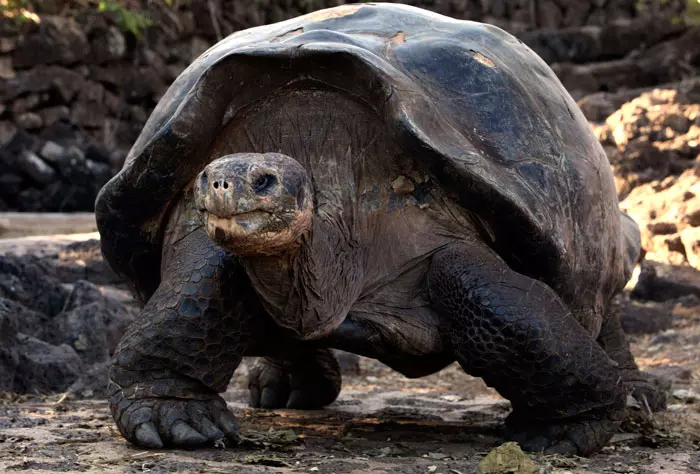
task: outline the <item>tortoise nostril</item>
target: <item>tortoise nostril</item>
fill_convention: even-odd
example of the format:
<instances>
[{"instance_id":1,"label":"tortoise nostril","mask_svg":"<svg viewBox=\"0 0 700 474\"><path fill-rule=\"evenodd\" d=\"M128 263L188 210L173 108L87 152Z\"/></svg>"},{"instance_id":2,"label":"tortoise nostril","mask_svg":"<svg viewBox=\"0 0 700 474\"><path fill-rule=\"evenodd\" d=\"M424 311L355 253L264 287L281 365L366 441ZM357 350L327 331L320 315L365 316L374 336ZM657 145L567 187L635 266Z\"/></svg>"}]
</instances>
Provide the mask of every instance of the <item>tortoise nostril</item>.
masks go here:
<instances>
[{"instance_id":1,"label":"tortoise nostril","mask_svg":"<svg viewBox=\"0 0 700 474\"><path fill-rule=\"evenodd\" d=\"M218 181L215 181L213 185L214 188L217 189L218 189L219 185Z\"/></svg>"},{"instance_id":2,"label":"tortoise nostril","mask_svg":"<svg viewBox=\"0 0 700 474\"><path fill-rule=\"evenodd\" d=\"M228 189L229 186L227 182L225 180L223 184L224 189Z\"/></svg>"}]
</instances>

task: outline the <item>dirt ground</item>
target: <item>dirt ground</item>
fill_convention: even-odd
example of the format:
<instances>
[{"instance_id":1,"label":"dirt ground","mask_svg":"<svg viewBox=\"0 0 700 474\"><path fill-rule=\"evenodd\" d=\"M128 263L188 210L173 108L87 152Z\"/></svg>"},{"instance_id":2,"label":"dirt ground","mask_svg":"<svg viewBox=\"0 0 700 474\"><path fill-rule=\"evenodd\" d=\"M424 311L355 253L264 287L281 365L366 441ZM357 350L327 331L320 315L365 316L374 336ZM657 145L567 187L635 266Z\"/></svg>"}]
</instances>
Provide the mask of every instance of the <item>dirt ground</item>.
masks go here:
<instances>
[{"instance_id":1,"label":"dirt ground","mask_svg":"<svg viewBox=\"0 0 700 474\"><path fill-rule=\"evenodd\" d=\"M455 365L427 378L409 380L370 359L361 359L358 374L345 374L343 392L337 401L325 410L312 411L248 409L245 384L248 361L240 368L224 397L241 421L242 445L198 450L144 450L132 447L116 431L105 400L75 400L55 395L50 397L6 395L0 398L0 472L107 472L280 473L303 472L356 474L365 473L474 473L485 455L500 443L502 424L510 405L480 380L466 375ZM642 367L669 374L675 379L669 410L643 422L634 408L624 428L603 451L589 458L566 458L558 456L533 455L539 473L700 473L700 398L693 394L700 392L700 317L676 315L675 329L659 334L635 339L633 346Z\"/></svg>"}]
</instances>

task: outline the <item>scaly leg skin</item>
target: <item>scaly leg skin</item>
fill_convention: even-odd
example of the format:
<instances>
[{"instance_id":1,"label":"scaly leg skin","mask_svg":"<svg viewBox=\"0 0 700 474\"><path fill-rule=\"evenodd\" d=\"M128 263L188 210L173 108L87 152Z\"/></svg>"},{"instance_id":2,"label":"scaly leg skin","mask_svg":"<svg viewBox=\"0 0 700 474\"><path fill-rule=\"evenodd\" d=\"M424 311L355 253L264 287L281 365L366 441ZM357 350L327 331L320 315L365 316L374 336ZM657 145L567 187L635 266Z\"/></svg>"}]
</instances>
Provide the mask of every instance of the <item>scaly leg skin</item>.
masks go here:
<instances>
[{"instance_id":1,"label":"scaly leg skin","mask_svg":"<svg viewBox=\"0 0 700 474\"><path fill-rule=\"evenodd\" d=\"M109 376L110 407L118 428L125 438L134 444L148 448L159 448L164 446L191 447L212 443L223 437L236 438L236 420L218 393L225 390L250 341L257 300L246 300L244 295L254 294L243 268L231 255L212 244L203 231L198 230L176 242L172 258L163 271L164 279L139 316L123 337L114 356Z\"/></svg>"},{"instance_id":2,"label":"scaly leg skin","mask_svg":"<svg viewBox=\"0 0 700 474\"><path fill-rule=\"evenodd\" d=\"M612 436L619 426L623 417L626 394L618 367L576 320L553 290L542 283L512 271L491 249L478 241L468 246L457 246L443 250L434 256L428 276L428 285L432 303L437 311L446 318L445 335L454 348L455 355L466 372L481 377L512 403L513 413L507 418L507 436L529 451L587 455L601 448Z\"/></svg>"},{"instance_id":3,"label":"scaly leg skin","mask_svg":"<svg viewBox=\"0 0 700 474\"><path fill-rule=\"evenodd\" d=\"M606 352L611 359L618 363L622 374L623 381L634 398L639 402L641 406L649 409L654 412L664 410L666 406L667 393L670 389L670 381L641 372L636 364L630 350L629 344L620 324L619 306L612 302L600 331L597 341Z\"/></svg>"},{"instance_id":4,"label":"scaly leg skin","mask_svg":"<svg viewBox=\"0 0 700 474\"><path fill-rule=\"evenodd\" d=\"M257 360L249 375L250 403L252 407L263 408L318 409L331 403L337 398L341 388L341 371L337 360L331 349L305 347L301 346L285 355L261 358Z\"/></svg>"}]
</instances>

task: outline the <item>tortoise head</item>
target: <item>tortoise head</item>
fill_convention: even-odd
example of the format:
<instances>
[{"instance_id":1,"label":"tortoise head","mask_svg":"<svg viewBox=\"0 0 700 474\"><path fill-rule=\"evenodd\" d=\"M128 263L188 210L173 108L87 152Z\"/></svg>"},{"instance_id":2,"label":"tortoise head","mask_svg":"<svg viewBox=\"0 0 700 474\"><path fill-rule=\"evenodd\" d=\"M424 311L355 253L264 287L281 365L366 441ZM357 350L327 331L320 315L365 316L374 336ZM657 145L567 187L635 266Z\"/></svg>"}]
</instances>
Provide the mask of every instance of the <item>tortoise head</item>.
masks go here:
<instances>
[{"instance_id":1,"label":"tortoise head","mask_svg":"<svg viewBox=\"0 0 700 474\"><path fill-rule=\"evenodd\" d=\"M310 179L302 165L291 157L275 153L258 154L254 153L244 153L224 156L213 161L199 174L194 183L195 202L209 237L220 246L240 256L277 255L299 248L302 236L311 229L313 206Z\"/></svg>"}]
</instances>

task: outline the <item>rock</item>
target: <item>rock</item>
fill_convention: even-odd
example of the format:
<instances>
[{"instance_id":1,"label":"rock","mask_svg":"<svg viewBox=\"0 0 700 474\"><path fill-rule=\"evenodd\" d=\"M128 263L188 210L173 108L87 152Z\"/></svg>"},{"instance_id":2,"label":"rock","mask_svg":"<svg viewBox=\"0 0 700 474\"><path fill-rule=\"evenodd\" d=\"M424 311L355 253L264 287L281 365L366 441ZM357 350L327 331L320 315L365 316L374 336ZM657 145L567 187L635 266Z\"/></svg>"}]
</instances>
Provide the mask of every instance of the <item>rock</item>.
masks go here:
<instances>
[{"instance_id":1,"label":"rock","mask_svg":"<svg viewBox=\"0 0 700 474\"><path fill-rule=\"evenodd\" d=\"M19 175L12 173L0 173L0 195L11 203L25 185L25 180Z\"/></svg>"},{"instance_id":2,"label":"rock","mask_svg":"<svg viewBox=\"0 0 700 474\"><path fill-rule=\"evenodd\" d=\"M26 112L17 116L15 120L18 126L25 129L30 130L34 130L42 127L43 123L41 116L36 113L32 112Z\"/></svg>"},{"instance_id":3,"label":"rock","mask_svg":"<svg viewBox=\"0 0 700 474\"><path fill-rule=\"evenodd\" d=\"M76 142L82 141L82 134L69 123L67 121L59 120L52 125L43 128L39 136L42 140L49 141L53 141L62 146L67 147L75 146ZM68 115L70 115L70 111L68 108Z\"/></svg>"},{"instance_id":4,"label":"rock","mask_svg":"<svg viewBox=\"0 0 700 474\"><path fill-rule=\"evenodd\" d=\"M627 20L604 24L580 26L557 29L542 29L515 34L518 38L531 48L548 63L578 63L622 58L642 45L652 45L672 35L681 33L687 28L683 24L674 20L672 16L658 17L641 17L631 21ZM587 10L587 2L576 2L574 7L568 9L567 16L581 13L577 6ZM579 21L574 21L571 25L584 25Z\"/></svg>"},{"instance_id":5,"label":"rock","mask_svg":"<svg viewBox=\"0 0 700 474\"><path fill-rule=\"evenodd\" d=\"M674 343L678 341L680 334L676 331L672 329L664 330L663 332L652 337L650 344L652 346L660 344L665 344Z\"/></svg>"},{"instance_id":6,"label":"rock","mask_svg":"<svg viewBox=\"0 0 700 474\"><path fill-rule=\"evenodd\" d=\"M43 159L54 165L59 165L63 160L66 155L66 149L56 143L51 141L44 142L44 144L39 153Z\"/></svg>"},{"instance_id":7,"label":"rock","mask_svg":"<svg viewBox=\"0 0 700 474\"><path fill-rule=\"evenodd\" d=\"M15 78L6 80L0 79L0 100L5 101L11 100L23 94L41 92L52 90L56 90L65 102L70 101L75 94L80 89L83 79L81 75L69 69L59 66L49 66L41 65L31 69L19 72Z\"/></svg>"},{"instance_id":8,"label":"rock","mask_svg":"<svg viewBox=\"0 0 700 474\"><path fill-rule=\"evenodd\" d=\"M14 344L14 339L17 335L18 329L17 319L18 317L17 313L13 311L12 303L11 301L0 298L0 348L9 346Z\"/></svg>"},{"instance_id":9,"label":"rock","mask_svg":"<svg viewBox=\"0 0 700 474\"><path fill-rule=\"evenodd\" d=\"M83 31L73 18L62 16L42 15L41 22L35 30L20 40L12 55L15 66L21 68L26 68L34 66L57 63L68 65L78 63L90 53L90 46Z\"/></svg>"},{"instance_id":10,"label":"rock","mask_svg":"<svg viewBox=\"0 0 700 474\"><path fill-rule=\"evenodd\" d=\"M18 356L18 367L15 373L14 391L22 393L41 393L62 392L78 379L83 370L83 364L78 355L69 345L53 346L47 343L27 335L19 333L16 338L15 346Z\"/></svg>"},{"instance_id":11,"label":"rock","mask_svg":"<svg viewBox=\"0 0 700 474\"><path fill-rule=\"evenodd\" d=\"M668 265L647 260L642 263L638 281L630 295L633 299L640 300L662 302L692 295L700 298L700 274L694 268Z\"/></svg>"},{"instance_id":12,"label":"rock","mask_svg":"<svg viewBox=\"0 0 700 474\"><path fill-rule=\"evenodd\" d=\"M93 80L120 90L124 90L128 89L136 76L136 72L133 68L121 63L117 63L104 66L91 66L89 69L89 78Z\"/></svg>"},{"instance_id":13,"label":"rock","mask_svg":"<svg viewBox=\"0 0 700 474\"><path fill-rule=\"evenodd\" d=\"M51 71L60 72L50 82L52 88L58 91L65 104L70 102L77 93L82 89L84 81L82 75L64 68L53 67Z\"/></svg>"},{"instance_id":14,"label":"rock","mask_svg":"<svg viewBox=\"0 0 700 474\"><path fill-rule=\"evenodd\" d=\"M3 147L10 143L15 136L17 132L17 128L12 122L8 121L0 121L0 147Z\"/></svg>"},{"instance_id":15,"label":"rock","mask_svg":"<svg viewBox=\"0 0 700 474\"><path fill-rule=\"evenodd\" d=\"M80 280L85 280L98 285L110 285L117 286L123 284L123 280L115 274L103 259L99 240L92 239L83 242L79 242L66 245L58 255L58 264L56 270L57 277L64 283L76 283ZM112 299L119 299L122 304L130 305L132 301L131 294L123 295L119 298L112 293Z\"/></svg>"},{"instance_id":16,"label":"rock","mask_svg":"<svg viewBox=\"0 0 700 474\"><path fill-rule=\"evenodd\" d=\"M19 157L17 163L18 168L36 183L43 186L54 180L55 176L54 170L44 161L34 153L29 150L25 150Z\"/></svg>"},{"instance_id":17,"label":"rock","mask_svg":"<svg viewBox=\"0 0 700 474\"><path fill-rule=\"evenodd\" d=\"M0 37L0 53L4 54L12 52L15 49L17 40L16 38L4 37Z\"/></svg>"},{"instance_id":18,"label":"rock","mask_svg":"<svg viewBox=\"0 0 700 474\"><path fill-rule=\"evenodd\" d=\"M49 316L39 312L30 309L16 302L6 298L0 298L0 315L4 314L9 315L15 320L17 331L42 340L48 341L49 334L50 330L47 325L50 320Z\"/></svg>"},{"instance_id":19,"label":"rock","mask_svg":"<svg viewBox=\"0 0 700 474\"><path fill-rule=\"evenodd\" d=\"M700 219L700 178L697 174L700 170L688 169L677 177L670 177L661 182L654 181L638 186L630 192L620 204L621 209L628 213L638 223L642 236L642 246L648 254L648 258L665 263L687 264L700 269L700 249L698 245L699 231L700 227L695 226Z\"/></svg>"},{"instance_id":20,"label":"rock","mask_svg":"<svg viewBox=\"0 0 700 474\"><path fill-rule=\"evenodd\" d=\"M88 161L97 163L102 164L110 164L110 154L108 149L104 146L100 144L91 143L84 149L84 153L85 157Z\"/></svg>"},{"instance_id":21,"label":"rock","mask_svg":"<svg viewBox=\"0 0 700 474\"><path fill-rule=\"evenodd\" d=\"M11 346L0 347L0 392L12 392L15 388L15 382L14 384L15 375L19 362L19 357L15 348Z\"/></svg>"},{"instance_id":22,"label":"rock","mask_svg":"<svg viewBox=\"0 0 700 474\"><path fill-rule=\"evenodd\" d=\"M78 399L91 398L103 399L107 397L107 389L109 369L110 365L109 360L105 362L94 364L75 381L67 390L73 397Z\"/></svg>"},{"instance_id":23,"label":"rock","mask_svg":"<svg viewBox=\"0 0 700 474\"><path fill-rule=\"evenodd\" d=\"M56 106L54 107L50 107L38 110L37 112L41 118L43 122L44 127L49 127L62 120L67 121L70 116L70 109L65 106Z\"/></svg>"},{"instance_id":24,"label":"rock","mask_svg":"<svg viewBox=\"0 0 700 474\"><path fill-rule=\"evenodd\" d=\"M73 124L78 126L90 128L99 128L104 125L106 117L106 112L105 108L102 104L94 102L89 102L75 101L72 107L70 120Z\"/></svg>"},{"instance_id":25,"label":"rock","mask_svg":"<svg viewBox=\"0 0 700 474\"><path fill-rule=\"evenodd\" d=\"M127 45L124 36L119 29L110 24L106 29L100 29L97 33L93 33L93 36L90 42L92 52L92 56L97 64L101 64L123 58L127 50Z\"/></svg>"},{"instance_id":26,"label":"rock","mask_svg":"<svg viewBox=\"0 0 700 474\"><path fill-rule=\"evenodd\" d=\"M543 0L538 3L538 26L544 29L554 29L560 26L563 22L563 13L557 4L552 0Z\"/></svg>"},{"instance_id":27,"label":"rock","mask_svg":"<svg viewBox=\"0 0 700 474\"><path fill-rule=\"evenodd\" d=\"M15 375L19 362L19 357L14 346L14 341L15 335L7 343L3 342L0 346L0 392L9 392L14 391L14 383ZM3 322L3 316L0 314L0 329L9 332L6 334L12 334L12 329L7 324Z\"/></svg>"},{"instance_id":28,"label":"rock","mask_svg":"<svg viewBox=\"0 0 700 474\"><path fill-rule=\"evenodd\" d=\"M700 65L700 50L697 46L700 42L700 25L692 25L683 35L655 45L640 55L639 60L641 69L655 78L656 83L668 82L680 79L687 76L688 65Z\"/></svg>"},{"instance_id":29,"label":"rock","mask_svg":"<svg viewBox=\"0 0 700 474\"><path fill-rule=\"evenodd\" d=\"M88 80L85 80L76 100L84 102L92 102L101 103L104 101L105 93L105 89L100 83Z\"/></svg>"},{"instance_id":30,"label":"rock","mask_svg":"<svg viewBox=\"0 0 700 474\"><path fill-rule=\"evenodd\" d=\"M700 269L700 228L696 227L690 227L683 230L680 235L681 241L683 245L683 252L689 264L695 268Z\"/></svg>"},{"instance_id":31,"label":"rock","mask_svg":"<svg viewBox=\"0 0 700 474\"><path fill-rule=\"evenodd\" d=\"M518 444L514 442L506 442L490 451L480 462L477 469L477 474L535 474L538 470L537 466L528 455L524 453Z\"/></svg>"},{"instance_id":32,"label":"rock","mask_svg":"<svg viewBox=\"0 0 700 474\"><path fill-rule=\"evenodd\" d=\"M664 365L649 368L644 371L651 375L657 377L665 378L673 383L688 383L692 377L692 370L686 367L671 365Z\"/></svg>"},{"instance_id":33,"label":"rock","mask_svg":"<svg viewBox=\"0 0 700 474\"><path fill-rule=\"evenodd\" d=\"M569 92L575 95L614 90L622 88L638 88L653 85L658 82L651 74L644 71L635 59L620 59L611 61L589 63L584 65L569 64L565 63L551 65L552 69Z\"/></svg>"},{"instance_id":34,"label":"rock","mask_svg":"<svg viewBox=\"0 0 700 474\"><path fill-rule=\"evenodd\" d=\"M98 289L96 298L91 302L64 311L51 320L53 338L50 342L58 343L62 342L68 344L75 349L82 359L88 363L94 363L109 359L115 350L121 336L136 315L136 311L131 311L121 304L102 296ZM76 284L76 290L90 284L95 290L95 286L83 281Z\"/></svg>"},{"instance_id":35,"label":"rock","mask_svg":"<svg viewBox=\"0 0 700 474\"><path fill-rule=\"evenodd\" d=\"M40 97L38 93L31 93L29 95L15 99L11 107L13 114L17 115L21 113L35 108L41 101Z\"/></svg>"},{"instance_id":36,"label":"rock","mask_svg":"<svg viewBox=\"0 0 700 474\"><path fill-rule=\"evenodd\" d=\"M700 394L692 390L688 389L680 389L672 392L672 396L686 403L696 403L700 402Z\"/></svg>"},{"instance_id":37,"label":"rock","mask_svg":"<svg viewBox=\"0 0 700 474\"><path fill-rule=\"evenodd\" d=\"M30 309L46 315L52 317L59 313L63 308L66 300L70 294L56 277L55 269L51 265L37 257L28 255L20 257L9 255L0 255L0 297L12 300Z\"/></svg>"},{"instance_id":38,"label":"rock","mask_svg":"<svg viewBox=\"0 0 700 474\"><path fill-rule=\"evenodd\" d=\"M13 67L12 59L9 57L4 57L0 56L0 79L12 79L16 77L15 71Z\"/></svg>"},{"instance_id":39,"label":"rock","mask_svg":"<svg viewBox=\"0 0 700 474\"><path fill-rule=\"evenodd\" d=\"M619 305L620 317L621 326L626 334L650 334L665 330L671 327L673 321L672 308L669 304L651 301L642 302L637 300L622 297L618 297L617 301Z\"/></svg>"}]
</instances>

